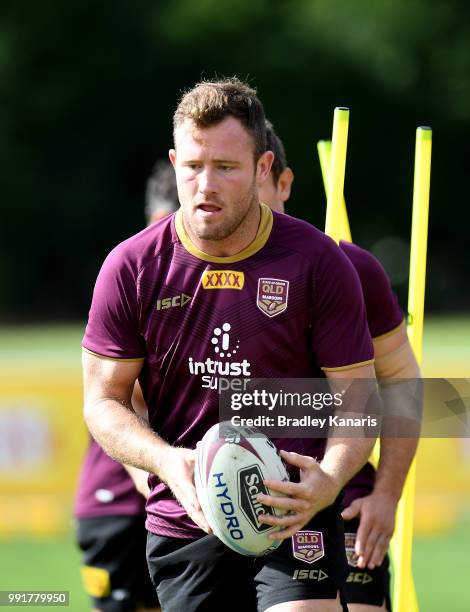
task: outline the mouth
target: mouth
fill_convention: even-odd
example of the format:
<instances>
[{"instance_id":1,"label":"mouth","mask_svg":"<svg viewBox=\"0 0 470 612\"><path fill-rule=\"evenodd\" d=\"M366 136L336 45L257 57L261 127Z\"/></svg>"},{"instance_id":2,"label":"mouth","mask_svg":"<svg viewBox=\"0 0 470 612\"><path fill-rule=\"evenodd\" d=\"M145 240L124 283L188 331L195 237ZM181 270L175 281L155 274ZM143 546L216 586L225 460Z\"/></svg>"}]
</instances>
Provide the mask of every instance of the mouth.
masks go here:
<instances>
[{"instance_id":1,"label":"mouth","mask_svg":"<svg viewBox=\"0 0 470 612\"><path fill-rule=\"evenodd\" d=\"M211 202L206 202L208 203L201 203L197 205L196 209L204 214L204 216L212 216L218 214L222 212L222 208L219 206Z\"/></svg>"}]
</instances>

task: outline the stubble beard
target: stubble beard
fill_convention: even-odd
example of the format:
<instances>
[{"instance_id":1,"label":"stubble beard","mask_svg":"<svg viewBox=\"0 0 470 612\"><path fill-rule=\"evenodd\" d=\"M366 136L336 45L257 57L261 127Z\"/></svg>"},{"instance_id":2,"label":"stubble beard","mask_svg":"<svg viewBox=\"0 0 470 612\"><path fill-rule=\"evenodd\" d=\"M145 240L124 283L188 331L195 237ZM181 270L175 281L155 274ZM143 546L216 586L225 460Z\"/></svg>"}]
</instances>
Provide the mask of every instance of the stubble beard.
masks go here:
<instances>
[{"instance_id":1,"label":"stubble beard","mask_svg":"<svg viewBox=\"0 0 470 612\"><path fill-rule=\"evenodd\" d=\"M189 224L193 233L201 240L218 242L227 239L241 229L247 217L254 207L258 205L258 196L256 186L255 179L243 197L238 198L233 207L234 214L229 218L214 227L207 225L200 226L197 224Z\"/></svg>"}]
</instances>

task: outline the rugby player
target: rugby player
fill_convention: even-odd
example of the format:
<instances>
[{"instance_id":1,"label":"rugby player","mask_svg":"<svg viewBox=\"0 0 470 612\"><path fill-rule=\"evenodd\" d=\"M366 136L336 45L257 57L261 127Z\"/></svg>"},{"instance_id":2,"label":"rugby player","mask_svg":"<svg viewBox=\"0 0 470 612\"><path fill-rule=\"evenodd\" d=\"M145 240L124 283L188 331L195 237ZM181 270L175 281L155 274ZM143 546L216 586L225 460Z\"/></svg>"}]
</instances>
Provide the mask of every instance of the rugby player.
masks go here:
<instances>
[{"instance_id":1,"label":"rugby player","mask_svg":"<svg viewBox=\"0 0 470 612\"><path fill-rule=\"evenodd\" d=\"M380 462L376 473L368 462L345 487L342 514L345 521L345 543L350 570L345 591L350 612L360 612L390 610L390 579L387 549L394 530L396 510L407 474L417 447L417 437L397 438L381 437ZM404 324L404 319L386 272L376 258L367 251L346 241L340 241L340 247L357 270L364 296L368 323L374 346L376 375L378 379L416 378L420 376L419 368L408 340ZM294 174L287 164L284 146L271 124L267 121L267 148L275 154L270 174L259 186L260 201L270 206L273 211L284 212L285 203L289 200Z\"/></svg>"},{"instance_id":2,"label":"rugby player","mask_svg":"<svg viewBox=\"0 0 470 612\"><path fill-rule=\"evenodd\" d=\"M291 482L269 481L269 489L291 497L259 497L262 502L291 510L289 516L263 518L285 528L271 536L282 542L276 551L253 562L225 547L212 533L197 500L193 479L196 444L218 419L218 379L223 371L232 376L268 378L317 377L325 375L332 380L374 379L373 352L359 279L348 259L331 239L308 223L274 212L259 203L257 187L269 174L274 154L266 149L265 113L255 91L236 79L200 83L182 97L174 116L174 147L169 154L175 169L181 210L118 245L106 259L97 280L83 343L85 418L94 438L117 460L148 471L151 491L147 504L147 559L163 610L252 610L255 587L258 610L327 612L347 609L340 589L348 573L338 495L346 483L363 466L372 448L373 438L333 438L321 440L287 438L276 441L295 478ZM298 569L305 569L296 533L303 529L321 533L316 578L293 580ZM149 412L149 424L135 413L131 400L134 384L138 377ZM276 296L258 290L261 280L276 280ZM228 353L217 347L221 329L228 335Z\"/></svg>"},{"instance_id":3,"label":"rugby player","mask_svg":"<svg viewBox=\"0 0 470 612\"><path fill-rule=\"evenodd\" d=\"M91 599L93 609L105 612L146 611L158 611L158 600L149 576L145 555L146 540L145 517L145 500L149 493L147 473L132 466L125 466L109 457L95 441L91 439L83 461L76 498L75 512L78 544L82 552L82 575L85 588ZM146 185L145 212L148 225L176 211L178 207L176 186L173 167L168 160L158 160ZM144 417L147 412L140 388L137 383L131 401Z\"/></svg>"}]
</instances>

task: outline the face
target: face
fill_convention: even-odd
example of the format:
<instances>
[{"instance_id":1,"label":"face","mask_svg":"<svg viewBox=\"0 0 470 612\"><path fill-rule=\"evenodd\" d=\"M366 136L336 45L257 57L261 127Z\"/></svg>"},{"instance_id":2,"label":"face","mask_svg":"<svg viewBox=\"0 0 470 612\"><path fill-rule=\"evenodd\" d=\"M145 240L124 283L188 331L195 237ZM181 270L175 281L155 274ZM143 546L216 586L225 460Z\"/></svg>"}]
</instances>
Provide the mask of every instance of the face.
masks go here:
<instances>
[{"instance_id":1,"label":"face","mask_svg":"<svg viewBox=\"0 0 470 612\"><path fill-rule=\"evenodd\" d=\"M270 172L268 176L263 182L258 185L260 201L268 205L273 211L283 213L285 212L285 202L289 199L291 191L291 186L294 178L292 170L287 166L280 175L276 185L272 172Z\"/></svg>"},{"instance_id":2,"label":"face","mask_svg":"<svg viewBox=\"0 0 470 612\"><path fill-rule=\"evenodd\" d=\"M242 235L245 225L255 210L258 215L258 191L257 186L269 173L272 161L272 153L265 152L255 164L254 157L254 143L251 136L235 117L228 117L218 124L205 128L199 128L190 120L185 120L175 131L175 149L170 151L170 159L175 169L179 197L186 229L193 240L211 242L224 241L238 234Z\"/></svg>"}]
</instances>

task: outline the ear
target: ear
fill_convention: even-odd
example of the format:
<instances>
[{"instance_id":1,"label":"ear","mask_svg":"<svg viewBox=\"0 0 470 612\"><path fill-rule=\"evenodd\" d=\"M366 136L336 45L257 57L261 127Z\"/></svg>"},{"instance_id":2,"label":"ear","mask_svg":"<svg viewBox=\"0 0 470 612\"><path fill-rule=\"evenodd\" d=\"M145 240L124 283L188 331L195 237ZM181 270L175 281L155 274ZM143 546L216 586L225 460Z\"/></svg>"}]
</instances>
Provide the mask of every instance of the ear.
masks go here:
<instances>
[{"instance_id":1,"label":"ear","mask_svg":"<svg viewBox=\"0 0 470 612\"><path fill-rule=\"evenodd\" d=\"M289 198L291 193L291 188L294 178L294 174L290 167L286 167L281 174L278 181L277 188L278 197L282 202L286 202Z\"/></svg>"},{"instance_id":2,"label":"ear","mask_svg":"<svg viewBox=\"0 0 470 612\"><path fill-rule=\"evenodd\" d=\"M272 164L274 159L274 155L272 151L265 151L258 160L256 168L256 180L258 184L262 184L267 178L270 172Z\"/></svg>"},{"instance_id":3,"label":"ear","mask_svg":"<svg viewBox=\"0 0 470 612\"><path fill-rule=\"evenodd\" d=\"M176 159L176 150L174 149L170 149L169 152L169 157L171 164L172 162L173 167L175 167Z\"/></svg>"}]
</instances>

